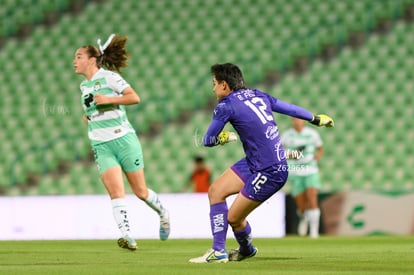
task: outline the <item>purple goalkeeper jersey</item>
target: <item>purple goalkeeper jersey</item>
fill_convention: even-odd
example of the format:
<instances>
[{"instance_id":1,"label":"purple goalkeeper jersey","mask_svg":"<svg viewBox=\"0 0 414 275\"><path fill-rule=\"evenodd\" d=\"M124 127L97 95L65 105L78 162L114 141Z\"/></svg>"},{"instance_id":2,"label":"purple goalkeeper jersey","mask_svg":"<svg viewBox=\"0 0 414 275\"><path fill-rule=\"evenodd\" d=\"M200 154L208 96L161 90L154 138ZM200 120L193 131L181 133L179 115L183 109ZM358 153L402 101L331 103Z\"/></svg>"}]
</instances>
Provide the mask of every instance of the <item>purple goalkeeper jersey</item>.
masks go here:
<instances>
[{"instance_id":1,"label":"purple goalkeeper jersey","mask_svg":"<svg viewBox=\"0 0 414 275\"><path fill-rule=\"evenodd\" d=\"M218 135L223 129L226 123L230 122L233 127L237 132L243 145L244 150L249 167L253 170L258 171L277 164L285 162L285 154L280 139L278 128L273 116L272 111L309 121L313 119L312 113L298 106L284 102L258 90L246 89L243 89L232 92L220 100L215 109L212 121L203 140L205 146L214 146L219 144L218 139Z\"/></svg>"}]
</instances>

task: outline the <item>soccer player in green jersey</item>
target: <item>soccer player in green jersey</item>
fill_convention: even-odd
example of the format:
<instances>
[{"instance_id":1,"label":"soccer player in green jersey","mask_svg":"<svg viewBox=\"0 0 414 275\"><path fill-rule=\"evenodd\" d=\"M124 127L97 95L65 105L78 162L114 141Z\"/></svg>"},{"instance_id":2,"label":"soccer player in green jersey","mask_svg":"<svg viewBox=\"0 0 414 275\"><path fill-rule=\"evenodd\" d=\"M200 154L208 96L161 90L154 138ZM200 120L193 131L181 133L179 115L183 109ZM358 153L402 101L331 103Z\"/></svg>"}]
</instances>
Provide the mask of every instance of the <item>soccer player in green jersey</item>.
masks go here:
<instances>
[{"instance_id":1,"label":"soccer player in green jersey","mask_svg":"<svg viewBox=\"0 0 414 275\"><path fill-rule=\"evenodd\" d=\"M124 199L125 193L123 179L124 172L132 189L136 196L157 212L160 217L160 240L166 240L170 232L169 212L162 205L156 193L147 187L144 175L144 161L140 142L133 128L127 118L124 105L140 104L140 97L135 91L123 78L120 74L120 67L127 67L127 59L129 55L125 48L127 37L112 34L103 46L98 39L98 47L90 45L83 46L76 50L73 66L76 74L83 75L86 79L80 84L82 102L85 113L83 120L88 126L88 133L101 179L107 190L111 200L113 213L117 225L121 232L122 236L118 241L119 247L135 250L138 246L131 236L126 204Z\"/></svg>"},{"instance_id":2,"label":"soccer player in green jersey","mask_svg":"<svg viewBox=\"0 0 414 275\"><path fill-rule=\"evenodd\" d=\"M320 135L316 130L306 126L305 121L297 118L292 118L292 128L289 129L282 135L281 140L285 148L289 166L289 180L292 188L291 192L295 199L298 210L299 223L298 228L298 233L303 236L307 234L308 228L310 237L315 238L319 237L319 226L320 210L318 206L318 190L320 187L319 172L317 163L321 158L323 154L323 144Z\"/></svg>"}]
</instances>

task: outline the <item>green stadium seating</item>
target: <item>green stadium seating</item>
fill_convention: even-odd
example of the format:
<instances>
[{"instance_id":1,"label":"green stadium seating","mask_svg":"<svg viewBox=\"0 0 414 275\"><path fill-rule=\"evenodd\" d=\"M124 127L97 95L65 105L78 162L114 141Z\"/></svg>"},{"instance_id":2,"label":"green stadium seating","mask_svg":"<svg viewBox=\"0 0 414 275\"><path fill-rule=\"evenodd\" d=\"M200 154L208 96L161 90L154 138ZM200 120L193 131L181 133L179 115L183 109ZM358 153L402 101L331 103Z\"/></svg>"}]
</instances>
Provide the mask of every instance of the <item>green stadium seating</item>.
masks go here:
<instances>
[{"instance_id":1,"label":"green stadium seating","mask_svg":"<svg viewBox=\"0 0 414 275\"><path fill-rule=\"evenodd\" d=\"M403 141L404 137L412 135L409 125L411 110L409 106L412 90L412 79L409 74L410 66L403 63L412 64L412 58L407 55L401 59L396 52L404 52L411 47L413 24L398 23L395 27L397 31L385 36L374 35L369 38L363 47L355 51L346 49L336 58L340 63L333 62L324 66L322 71L318 65L312 66L307 74L315 77L315 87L311 88L313 97L318 99L322 97L332 98L326 102L310 101L312 108L324 111L334 104L333 115L336 119L337 123L334 131L321 130L327 137L325 159L329 158L330 167L334 169L325 169L326 160L322 161L323 168L322 177L332 188L341 190L345 185L352 189L405 190L412 190L412 185L406 183L404 175L409 174L411 169L403 165L407 162L412 162L412 157L405 153L411 147L407 141ZM275 87L273 93L277 95L283 94L289 101L297 99L298 94L284 91L300 91L304 92L302 87L309 85L309 79L305 76L285 85L285 78L279 86ZM339 84L340 89L330 91L329 87ZM328 81L322 81L318 73L323 73ZM300 103L306 106L308 102L301 99ZM375 63L371 63L371 59L375 59ZM398 48L395 41L399 41Z\"/></svg>"},{"instance_id":2,"label":"green stadium seating","mask_svg":"<svg viewBox=\"0 0 414 275\"><path fill-rule=\"evenodd\" d=\"M83 44L95 44L97 38L105 38L112 32L129 35L128 48L132 53L128 68L124 69L124 76L140 95L142 104L127 108L130 120L140 135L144 134L156 123L163 123L163 131L159 137L142 139L149 182L153 182L158 190L167 192L180 190L191 167L191 156L196 153L205 153L215 171L220 171L242 156L240 148L233 144L225 149L193 147L194 128L204 132L212 114L192 115L191 122L185 125L170 123L179 117L182 111L197 111L213 97L209 68L210 64L231 61L239 64L245 73L247 82L253 85L263 80L268 69L288 69L296 56L316 57L326 43L337 43L342 46L348 37L349 31L372 31L380 18L397 18L403 14L404 5L414 3L410 0L392 1L287 1L236 1L184 1L113 1L91 3L78 15L63 15L54 27L36 26L29 38L22 42L9 39L0 52L0 62L4 64L0 78L6 91L14 91L5 95L0 104L2 115L13 118L5 122L7 132L1 149L14 155L49 144L44 154L35 154L22 163L14 164L20 181L24 181L28 172L54 171L59 161L74 162L87 157L89 149L85 128L81 121L82 111L79 101L78 85L82 78L72 73L71 66L75 49ZM362 151L372 159L371 164L386 165L377 161L378 153L375 143L393 144L410 140L404 132L411 124L405 120L394 121L392 117L413 117L409 108L398 107L411 102L408 93L413 87L408 68L412 67L412 44L411 25L397 23L389 36L371 35L364 46L357 49L344 49L338 57L328 64L318 61L313 62L308 72L302 76L284 75L283 81L268 91L276 96L316 111L321 110L334 115L338 125L335 131L325 133L328 154L338 147L340 151L329 163L331 169L322 173L330 181L328 189L381 187L381 183L370 181L363 163ZM68 174L58 180L45 174L39 185L39 192L46 195L48 187L52 188L50 194L105 192L91 163L83 170L74 163ZM44 11L65 11L69 5L69 0L41 1L36 2L28 1L27 9L21 10L6 22L30 20L40 22ZM10 35L16 32L17 24L4 24L0 34ZM2 156L6 163L0 172L7 175L14 158ZM6 0L5 10L17 10L15 1ZM390 171L384 174L385 182L397 181ZM280 128L287 129L290 120L280 117ZM1 177L0 186L11 185L10 178ZM358 158L356 166L340 158ZM392 129L393 135L382 135L380 129ZM390 154L393 147L385 144L383 153ZM391 157L391 165L401 164L395 157ZM410 173L401 167L400 177ZM174 159L160 168L164 159ZM402 179L399 188L409 186ZM16 194L18 188L10 188L10 194ZM346 171L338 171L334 167L345 167ZM221 20L211 20L212 14ZM79 184L73 184L74 179L79 179ZM357 116L362 122L354 123ZM355 177L350 171L356 170Z\"/></svg>"}]
</instances>

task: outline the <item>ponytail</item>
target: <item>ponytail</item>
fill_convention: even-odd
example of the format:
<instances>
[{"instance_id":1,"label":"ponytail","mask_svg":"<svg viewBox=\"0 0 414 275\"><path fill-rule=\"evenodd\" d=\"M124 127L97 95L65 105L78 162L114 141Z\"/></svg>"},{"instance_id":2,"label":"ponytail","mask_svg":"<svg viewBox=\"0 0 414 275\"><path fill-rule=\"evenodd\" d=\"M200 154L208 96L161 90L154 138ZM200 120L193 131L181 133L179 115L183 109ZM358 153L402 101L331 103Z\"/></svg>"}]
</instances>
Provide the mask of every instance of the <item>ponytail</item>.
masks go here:
<instances>
[{"instance_id":1,"label":"ponytail","mask_svg":"<svg viewBox=\"0 0 414 275\"><path fill-rule=\"evenodd\" d=\"M89 57L95 57L98 68L103 67L109 70L114 71L121 73L120 69L127 66L127 60L130 55L130 53L125 50L125 46L127 41L127 36L120 36L112 34L105 43L104 45L101 45L101 41L102 40L98 39L98 47L93 46L91 45L83 46L86 50Z\"/></svg>"},{"instance_id":2,"label":"ponytail","mask_svg":"<svg viewBox=\"0 0 414 275\"><path fill-rule=\"evenodd\" d=\"M116 71L121 74L120 68L127 66L127 60L130 55L130 53L126 51L125 47L127 40L127 36L120 36L112 34L103 46L100 43L100 38L98 41L99 50L101 54L98 60L98 64L104 67L109 70Z\"/></svg>"}]
</instances>

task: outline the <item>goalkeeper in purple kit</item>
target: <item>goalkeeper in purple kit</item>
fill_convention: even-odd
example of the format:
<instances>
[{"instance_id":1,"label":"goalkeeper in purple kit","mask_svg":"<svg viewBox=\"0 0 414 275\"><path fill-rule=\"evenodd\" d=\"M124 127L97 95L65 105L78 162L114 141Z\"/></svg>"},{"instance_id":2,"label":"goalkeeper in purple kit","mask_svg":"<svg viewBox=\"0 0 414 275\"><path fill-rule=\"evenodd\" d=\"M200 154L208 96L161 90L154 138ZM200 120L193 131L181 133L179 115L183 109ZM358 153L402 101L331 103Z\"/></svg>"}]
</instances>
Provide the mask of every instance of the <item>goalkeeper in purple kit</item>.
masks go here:
<instances>
[{"instance_id":1,"label":"goalkeeper in purple kit","mask_svg":"<svg viewBox=\"0 0 414 275\"><path fill-rule=\"evenodd\" d=\"M272 112L276 112L305 120L317 126L334 127L333 119L326 115L314 115L310 112L298 106L284 102L258 90L246 88L241 70L234 64L227 63L212 65L211 72L213 77L214 91L218 100L211 123L203 139L204 145L209 147L224 144L237 140L237 134L242 143L246 157L235 163L213 182L209 189L208 194L210 205L210 218L213 241L212 247L201 257L190 259L191 263L215 263L233 261L239 261L256 255L258 250L252 243L251 228L246 218L252 211L283 187L288 177L288 167L284 150L280 140L279 132L275 121ZM227 252L225 244L228 225L232 227L236 239L239 244L239 248ZM222 131L227 121L231 124L237 133ZM226 198L234 194L238 194L230 208L227 207Z\"/></svg>"}]
</instances>

